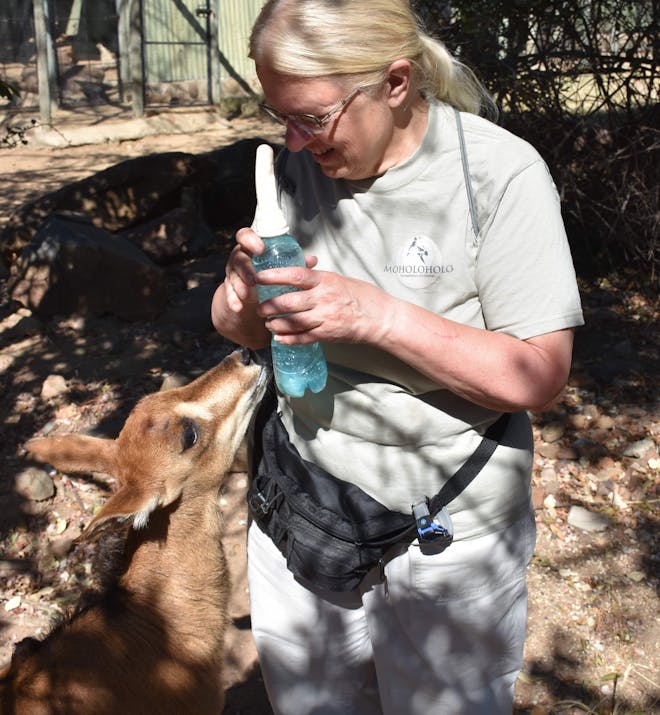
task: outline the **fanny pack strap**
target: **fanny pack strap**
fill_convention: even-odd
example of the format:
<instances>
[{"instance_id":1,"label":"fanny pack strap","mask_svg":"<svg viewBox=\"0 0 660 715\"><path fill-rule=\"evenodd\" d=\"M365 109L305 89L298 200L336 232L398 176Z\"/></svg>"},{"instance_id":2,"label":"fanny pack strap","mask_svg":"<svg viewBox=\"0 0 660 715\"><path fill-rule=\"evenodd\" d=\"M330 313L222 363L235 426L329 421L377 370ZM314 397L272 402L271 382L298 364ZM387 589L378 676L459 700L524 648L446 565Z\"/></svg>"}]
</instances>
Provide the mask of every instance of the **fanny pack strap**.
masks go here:
<instances>
[{"instance_id":1,"label":"fanny pack strap","mask_svg":"<svg viewBox=\"0 0 660 715\"><path fill-rule=\"evenodd\" d=\"M487 430L477 448L468 459L444 485L440 491L429 500L429 510L431 514L438 512L463 492L478 474L489 460L502 438L510 421L511 413L504 413Z\"/></svg>"}]
</instances>

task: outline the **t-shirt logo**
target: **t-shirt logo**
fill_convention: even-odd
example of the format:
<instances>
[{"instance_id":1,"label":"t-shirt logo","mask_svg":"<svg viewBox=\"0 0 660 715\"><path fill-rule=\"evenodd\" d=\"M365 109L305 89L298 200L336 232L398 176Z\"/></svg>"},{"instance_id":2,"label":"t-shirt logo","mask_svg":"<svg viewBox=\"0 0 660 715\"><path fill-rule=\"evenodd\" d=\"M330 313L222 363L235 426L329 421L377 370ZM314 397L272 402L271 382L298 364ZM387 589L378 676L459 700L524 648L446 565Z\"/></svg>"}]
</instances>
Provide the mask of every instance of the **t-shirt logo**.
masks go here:
<instances>
[{"instance_id":1,"label":"t-shirt logo","mask_svg":"<svg viewBox=\"0 0 660 715\"><path fill-rule=\"evenodd\" d=\"M452 264L442 265L440 253L434 241L427 236L415 235L400 250L395 264L387 264L384 269L386 273L394 273L402 284L409 288L418 289L426 288L436 282L441 275L453 272L454 268Z\"/></svg>"}]
</instances>

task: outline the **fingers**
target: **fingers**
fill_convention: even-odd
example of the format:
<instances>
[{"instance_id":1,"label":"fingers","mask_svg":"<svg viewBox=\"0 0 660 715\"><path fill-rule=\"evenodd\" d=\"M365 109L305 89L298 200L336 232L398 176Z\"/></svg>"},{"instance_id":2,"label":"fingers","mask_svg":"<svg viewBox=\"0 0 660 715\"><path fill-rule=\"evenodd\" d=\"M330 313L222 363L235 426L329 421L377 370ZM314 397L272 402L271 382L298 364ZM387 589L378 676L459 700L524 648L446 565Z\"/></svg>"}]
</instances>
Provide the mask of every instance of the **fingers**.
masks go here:
<instances>
[{"instance_id":1,"label":"fingers","mask_svg":"<svg viewBox=\"0 0 660 715\"><path fill-rule=\"evenodd\" d=\"M334 298L334 291L328 293L323 281L333 282L333 275L322 271L313 271L307 268L298 267L286 269L273 269L268 277L269 283L279 273L287 273L287 284L296 286L299 290L288 292L260 304L257 309L258 315L264 319L267 328L279 342L287 344L301 344L330 338L329 325L334 325L335 321L342 318L332 313L341 307ZM258 273L258 279L260 283L262 273Z\"/></svg>"},{"instance_id":2,"label":"fingers","mask_svg":"<svg viewBox=\"0 0 660 715\"><path fill-rule=\"evenodd\" d=\"M245 251L252 255L259 255L264 251L265 245L262 239L250 228L240 228L236 234L236 240L238 245Z\"/></svg>"},{"instance_id":3,"label":"fingers","mask_svg":"<svg viewBox=\"0 0 660 715\"><path fill-rule=\"evenodd\" d=\"M310 312L275 316L265 320L265 325L272 335L275 340L283 344L303 344L313 342L323 338L324 334L322 330L322 326L318 318L314 318L314 314Z\"/></svg>"},{"instance_id":4,"label":"fingers","mask_svg":"<svg viewBox=\"0 0 660 715\"><path fill-rule=\"evenodd\" d=\"M243 309L245 302L235 291L229 279L225 280L225 298L228 309L234 313L239 314Z\"/></svg>"},{"instance_id":5,"label":"fingers","mask_svg":"<svg viewBox=\"0 0 660 715\"><path fill-rule=\"evenodd\" d=\"M227 305L234 312L240 312L246 302L256 302L255 273L250 258L241 245L237 245L232 251L227 261L225 272L226 276L225 283L226 287Z\"/></svg>"},{"instance_id":6,"label":"fingers","mask_svg":"<svg viewBox=\"0 0 660 715\"><path fill-rule=\"evenodd\" d=\"M317 327L312 321L300 319L300 314L313 309L315 303L308 293L320 283L320 272L312 270L318 263L318 258L314 256L305 256L305 266L269 269L256 273L252 264L252 256L261 254L265 247L263 240L249 228L242 228L236 232L236 245L229 256L226 267L225 296L227 306L233 313L240 313L248 302L258 304L256 284L269 285L285 285L294 288L296 292L267 301L257 307L257 315L267 321L267 327L274 333L280 332L298 334ZM283 313L291 314L289 318L283 317ZM276 315L278 322L271 324ZM289 305L289 301L293 295L293 302Z\"/></svg>"},{"instance_id":7,"label":"fingers","mask_svg":"<svg viewBox=\"0 0 660 715\"><path fill-rule=\"evenodd\" d=\"M388 296L379 288L366 282L341 276L334 273L300 268L299 270L311 275L312 286L307 290L288 293L263 303L258 309L260 316L266 320L266 326L281 343L293 344L321 340L328 342L344 342L378 344L388 316L392 314L392 305Z\"/></svg>"}]
</instances>

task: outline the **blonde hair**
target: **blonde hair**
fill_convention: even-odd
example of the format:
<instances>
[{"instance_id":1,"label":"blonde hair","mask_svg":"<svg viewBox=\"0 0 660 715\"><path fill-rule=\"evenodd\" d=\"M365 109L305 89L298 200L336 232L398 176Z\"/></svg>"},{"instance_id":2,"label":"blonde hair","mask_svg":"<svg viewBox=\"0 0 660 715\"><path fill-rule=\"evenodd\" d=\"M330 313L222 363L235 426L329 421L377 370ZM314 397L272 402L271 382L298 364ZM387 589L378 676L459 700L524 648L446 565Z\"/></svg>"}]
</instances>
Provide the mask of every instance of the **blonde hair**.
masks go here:
<instances>
[{"instance_id":1,"label":"blonde hair","mask_svg":"<svg viewBox=\"0 0 660 715\"><path fill-rule=\"evenodd\" d=\"M392 62L403 57L411 62L416 90L426 98L434 97L464 111L492 115L498 113L493 100L471 70L454 57L440 41L430 37L423 29L408 0L268 0L256 20L251 33L249 57L281 74L313 77L318 76L347 75L360 77L364 84L378 85L383 81Z\"/></svg>"}]
</instances>

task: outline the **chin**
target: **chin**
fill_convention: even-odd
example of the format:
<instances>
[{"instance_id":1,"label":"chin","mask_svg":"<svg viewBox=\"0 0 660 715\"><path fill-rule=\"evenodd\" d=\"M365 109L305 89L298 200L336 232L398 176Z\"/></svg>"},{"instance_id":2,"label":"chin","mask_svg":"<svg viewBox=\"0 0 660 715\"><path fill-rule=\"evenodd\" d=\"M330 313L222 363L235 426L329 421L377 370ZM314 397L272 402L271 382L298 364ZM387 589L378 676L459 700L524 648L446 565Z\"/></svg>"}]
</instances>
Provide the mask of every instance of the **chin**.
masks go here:
<instances>
[{"instance_id":1,"label":"chin","mask_svg":"<svg viewBox=\"0 0 660 715\"><path fill-rule=\"evenodd\" d=\"M320 166L321 169L326 176L333 179L349 178L349 172L342 167Z\"/></svg>"}]
</instances>

